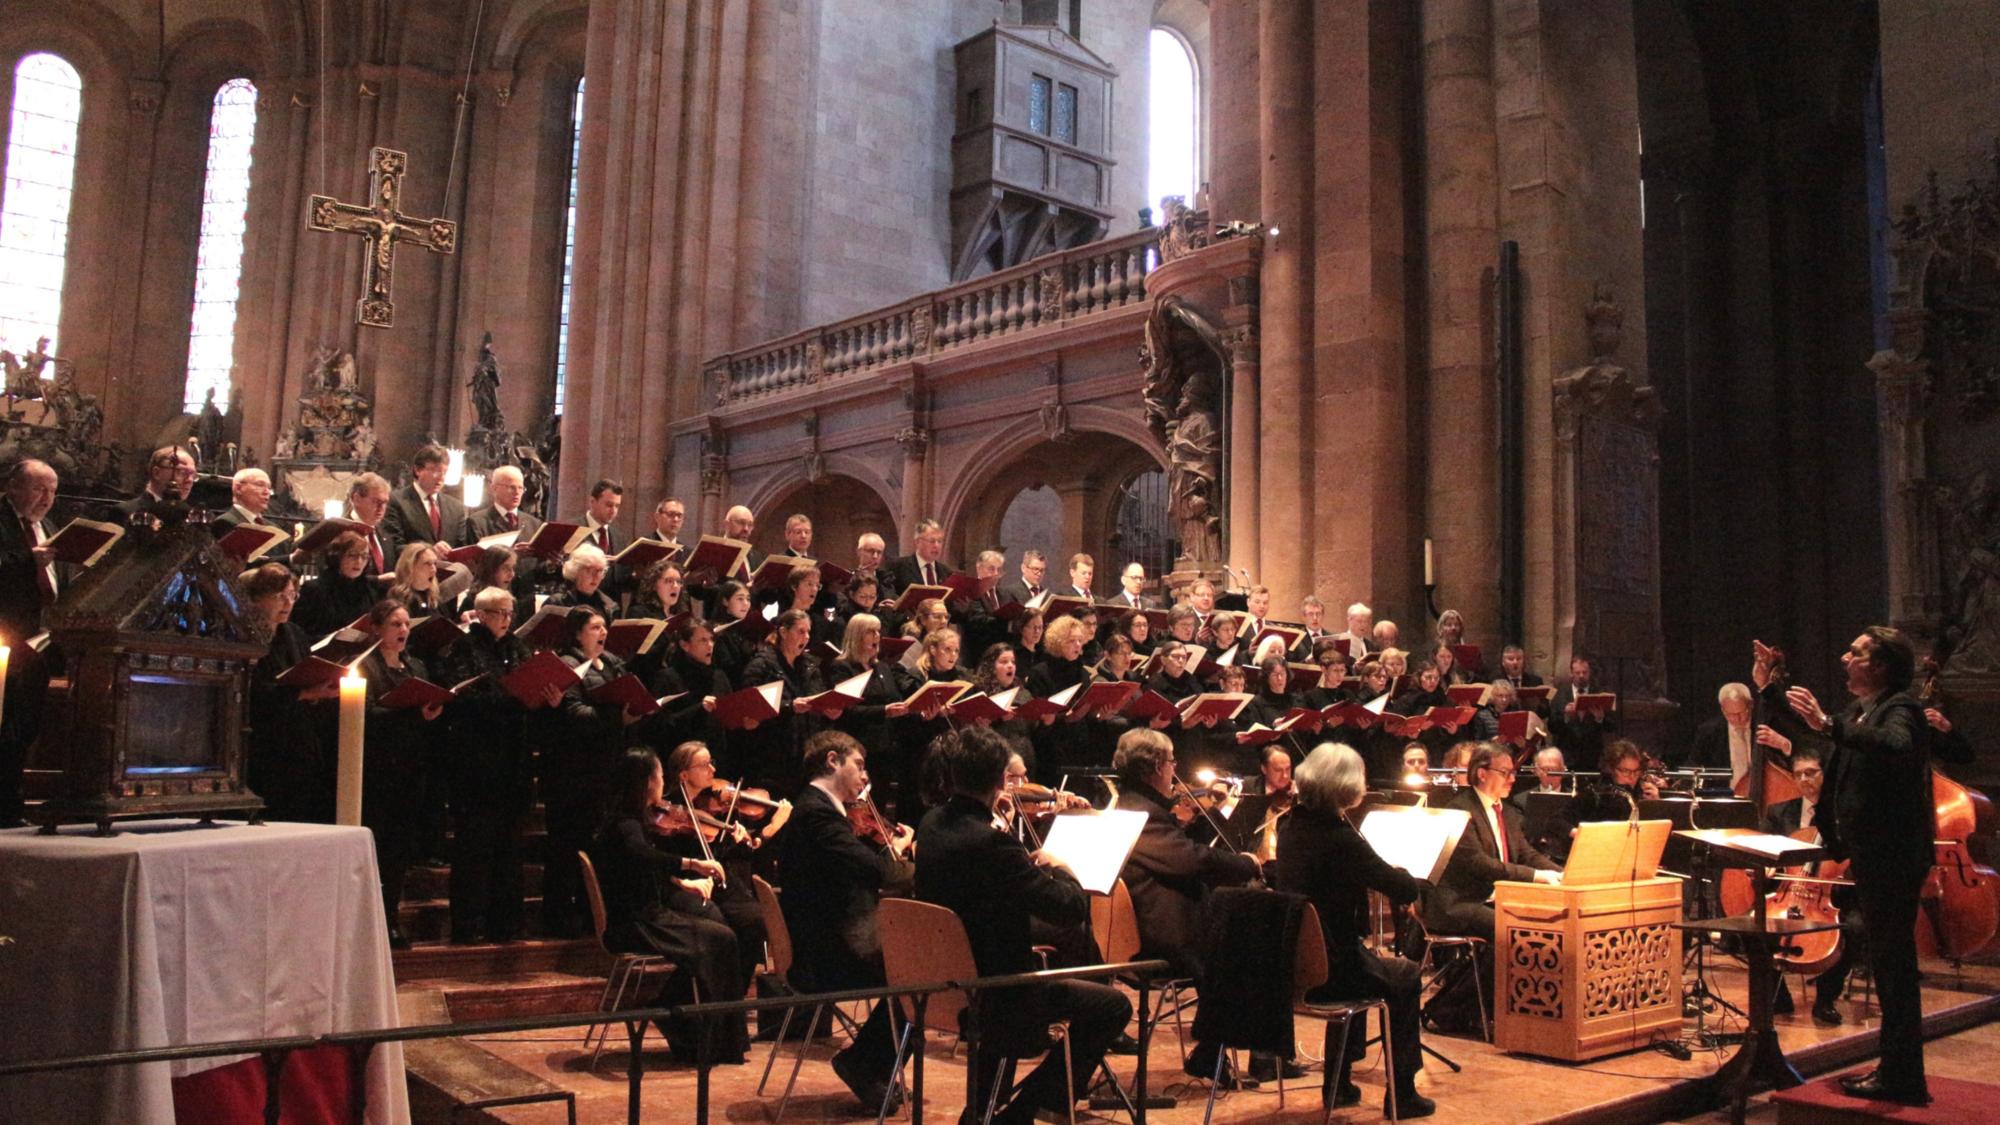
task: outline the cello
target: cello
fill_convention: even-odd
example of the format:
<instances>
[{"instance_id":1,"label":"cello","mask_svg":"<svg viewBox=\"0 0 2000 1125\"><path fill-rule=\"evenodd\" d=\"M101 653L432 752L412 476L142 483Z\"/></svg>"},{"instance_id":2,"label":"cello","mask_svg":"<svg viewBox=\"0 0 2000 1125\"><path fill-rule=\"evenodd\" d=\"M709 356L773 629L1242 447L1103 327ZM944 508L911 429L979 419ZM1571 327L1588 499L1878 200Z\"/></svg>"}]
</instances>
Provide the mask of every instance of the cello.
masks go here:
<instances>
[{"instance_id":1,"label":"cello","mask_svg":"<svg viewBox=\"0 0 2000 1125\"><path fill-rule=\"evenodd\" d=\"M1920 954L1963 960L2000 946L2000 881L2000 873L1978 862L1970 845L1976 837L1992 842L1995 807L1988 797L1955 781L1933 766L1930 777L1935 817L1935 862L1921 892L1916 938ZM1926 658L1919 703L1927 709L1936 705L1939 693L1939 666L1934 658Z\"/></svg>"}]
</instances>

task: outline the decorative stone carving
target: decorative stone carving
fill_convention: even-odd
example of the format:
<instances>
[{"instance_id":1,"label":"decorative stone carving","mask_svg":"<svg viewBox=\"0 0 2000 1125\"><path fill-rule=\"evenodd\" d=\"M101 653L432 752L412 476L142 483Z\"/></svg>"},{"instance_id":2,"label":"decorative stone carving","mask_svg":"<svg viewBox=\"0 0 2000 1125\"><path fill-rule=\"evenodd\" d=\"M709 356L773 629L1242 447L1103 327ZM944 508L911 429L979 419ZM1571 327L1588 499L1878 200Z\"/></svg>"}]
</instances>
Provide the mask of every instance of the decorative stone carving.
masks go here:
<instances>
[{"instance_id":1,"label":"decorative stone carving","mask_svg":"<svg viewBox=\"0 0 2000 1125\"><path fill-rule=\"evenodd\" d=\"M38 338L35 348L17 357L12 351L0 349L0 365L5 367L5 391L11 410L12 400L41 398L44 387L43 371L56 359L46 351L51 340L46 335Z\"/></svg>"},{"instance_id":2,"label":"decorative stone carving","mask_svg":"<svg viewBox=\"0 0 2000 1125\"><path fill-rule=\"evenodd\" d=\"M1056 268L1044 268L1037 273L1039 292L1038 314L1041 322L1053 322L1061 317L1066 289L1063 272Z\"/></svg>"},{"instance_id":3,"label":"decorative stone carving","mask_svg":"<svg viewBox=\"0 0 2000 1125\"><path fill-rule=\"evenodd\" d=\"M1950 582L1945 604L1945 623L1937 646L1950 670L1958 676L1986 676L2000 674L2000 494L1989 472L1976 472L1959 497L1946 490L1940 495L1948 532L1945 544L1945 571Z\"/></svg>"},{"instance_id":4,"label":"decorative stone carving","mask_svg":"<svg viewBox=\"0 0 2000 1125\"><path fill-rule=\"evenodd\" d=\"M1073 440L1074 435L1071 429L1067 408L1062 402L1052 400L1042 404L1039 411L1042 427L1046 439L1052 442L1065 444Z\"/></svg>"},{"instance_id":5,"label":"decorative stone carving","mask_svg":"<svg viewBox=\"0 0 2000 1125\"><path fill-rule=\"evenodd\" d=\"M128 106L132 113L142 115L151 115L157 112L160 107L165 87L164 83L150 80L132 79L128 86Z\"/></svg>"},{"instance_id":6,"label":"decorative stone carving","mask_svg":"<svg viewBox=\"0 0 2000 1125\"><path fill-rule=\"evenodd\" d=\"M484 334L472 375L468 383L475 412L475 432L482 430L492 433L500 433L506 429L506 422L497 397L501 379L497 358L492 347L492 335L489 331Z\"/></svg>"},{"instance_id":7,"label":"decorative stone carving","mask_svg":"<svg viewBox=\"0 0 2000 1125\"><path fill-rule=\"evenodd\" d=\"M1142 395L1147 424L1167 448L1171 515L1182 543L1176 570L1196 569L1223 559L1223 528L1220 514L1225 494L1222 472L1221 396L1228 353L1215 324L1174 295L1157 300L1145 326L1141 357L1146 373Z\"/></svg>"},{"instance_id":8,"label":"decorative stone carving","mask_svg":"<svg viewBox=\"0 0 2000 1125\"><path fill-rule=\"evenodd\" d=\"M909 326L912 354L922 355L930 351L933 332L933 313L930 304L926 302L911 309Z\"/></svg>"},{"instance_id":9,"label":"decorative stone carving","mask_svg":"<svg viewBox=\"0 0 2000 1125\"><path fill-rule=\"evenodd\" d=\"M1206 213L1189 207L1182 196L1167 196L1162 201L1162 214L1158 247L1160 263L1166 264L1211 244L1212 238Z\"/></svg>"},{"instance_id":10,"label":"decorative stone carving","mask_svg":"<svg viewBox=\"0 0 2000 1125\"><path fill-rule=\"evenodd\" d=\"M353 355L329 346L317 349L302 379L306 391L298 397L298 420L281 439L281 450L291 454L280 459L316 462L356 462L372 468L375 440L372 424L372 403L358 388L358 378Z\"/></svg>"},{"instance_id":11,"label":"decorative stone carving","mask_svg":"<svg viewBox=\"0 0 2000 1125\"><path fill-rule=\"evenodd\" d=\"M900 429L895 436L895 440L902 449L907 458L920 461L924 459L931 443L931 432L927 427L912 425Z\"/></svg>"}]
</instances>

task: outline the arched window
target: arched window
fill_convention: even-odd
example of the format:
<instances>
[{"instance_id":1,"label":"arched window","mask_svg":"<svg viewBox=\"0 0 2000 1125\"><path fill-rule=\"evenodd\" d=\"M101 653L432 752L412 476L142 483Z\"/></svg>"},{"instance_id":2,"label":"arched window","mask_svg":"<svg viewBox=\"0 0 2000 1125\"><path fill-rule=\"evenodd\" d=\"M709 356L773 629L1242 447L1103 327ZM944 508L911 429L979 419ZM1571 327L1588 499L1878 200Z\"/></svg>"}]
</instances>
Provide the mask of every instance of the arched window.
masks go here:
<instances>
[{"instance_id":1,"label":"arched window","mask_svg":"<svg viewBox=\"0 0 2000 1125\"><path fill-rule=\"evenodd\" d=\"M583 116L585 80L579 77L576 84L571 108L572 146L569 163L568 186L556 359L553 413L559 417L564 410L577 220L578 172L580 161L580 139Z\"/></svg>"},{"instance_id":2,"label":"arched window","mask_svg":"<svg viewBox=\"0 0 2000 1125\"><path fill-rule=\"evenodd\" d=\"M230 392L234 334L244 243L256 116L257 89L248 79L236 78L223 83L213 99L184 398L188 413L199 411L208 392L214 393L218 408L226 408Z\"/></svg>"},{"instance_id":3,"label":"arched window","mask_svg":"<svg viewBox=\"0 0 2000 1125\"><path fill-rule=\"evenodd\" d=\"M4 196L0 196L0 347L24 355L43 337L49 338L48 352L55 353L60 315L82 90L81 75L67 62L54 54L38 53L23 57L16 69L5 170Z\"/></svg>"},{"instance_id":4,"label":"arched window","mask_svg":"<svg viewBox=\"0 0 2000 1125\"><path fill-rule=\"evenodd\" d=\"M1147 205L1156 209L1164 196L1180 195L1193 207L1198 177L1199 120L1195 60L1185 40L1170 30L1155 27L1150 33L1149 110Z\"/></svg>"}]
</instances>

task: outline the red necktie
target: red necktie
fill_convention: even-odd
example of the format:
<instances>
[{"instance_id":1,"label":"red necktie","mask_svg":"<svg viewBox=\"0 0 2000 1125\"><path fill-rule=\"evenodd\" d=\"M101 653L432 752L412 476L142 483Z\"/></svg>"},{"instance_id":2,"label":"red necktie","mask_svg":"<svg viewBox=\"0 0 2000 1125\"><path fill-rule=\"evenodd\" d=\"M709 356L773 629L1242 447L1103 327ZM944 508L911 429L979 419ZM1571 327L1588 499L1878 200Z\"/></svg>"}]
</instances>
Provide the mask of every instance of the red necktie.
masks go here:
<instances>
[{"instance_id":1,"label":"red necktie","mask_svg":"<svg viewBox=\"0 0 2000 1125\"><path fill-rule=\"evenodd\" d=\"M381 544L374 530L370 529L369 539L373 565L378 573L386 571L385 558Z\"/></svg>"},{"instance_id":2,"label":"red necktie","mask_svg":"<svg viewBox=\"0 0 2000 1125\"><path fill-rule=\"evenodd\" d=\"M598 539L600 548L608 555L611 553L611 543L609 533L608 525L604 525L599 528Z\"/></svg>"},{"instance_id":3,"label":"red necktie","mask_svg":"<svg viewBox=\"0 0 2000 1125\"><path fill-rule=\"evenodd\" d=\"M507 525L509 530L519 530L519 519L518 512L509 512L507 515Z\"/></svg>"},{"instance_id":4,"label":"red necktie","mask_svg":"<svg viewBox=\"0 0 2000 1125\"><path fill-rule=\"evenodd\" d=\"M442 524L437 495L433 494L429 499L429 515L434 541L442 541Z\"/></svg>"},{"instance_id":5,"label":"red necktie","mask_svg":"<svg viewBox=\"0 0 2000 1125\"><path fill-rule=\"evenodd\" d=\"M50 568L48 564L37 564L34 569L41 600L44 605L53 604L56 599L56 590L49 572ZM23 517L22 522L25 539L31 548L42 545L39 530L34 521Z\"/></svg>"}]
</instances>

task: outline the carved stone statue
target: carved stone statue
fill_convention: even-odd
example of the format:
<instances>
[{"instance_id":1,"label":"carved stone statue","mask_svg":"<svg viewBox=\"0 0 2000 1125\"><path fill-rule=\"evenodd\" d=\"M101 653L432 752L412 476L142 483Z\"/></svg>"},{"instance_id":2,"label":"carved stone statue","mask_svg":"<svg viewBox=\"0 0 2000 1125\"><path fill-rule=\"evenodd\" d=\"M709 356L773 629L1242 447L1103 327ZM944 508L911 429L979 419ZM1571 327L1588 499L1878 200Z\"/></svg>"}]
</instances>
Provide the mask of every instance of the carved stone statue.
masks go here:
<instances>
[{"instance_id":1,"label":"carved stone statue","mask_svg":"<svg viewBox=\"0 0 2000 1125\"><path fill-rule=\"evenodd\" d=\"M206 392L203 404L195 416L190 433L191 438L198 442L203 456L211 459L218 455L225 440L223 417L215 402L215 390L211 386ZM202 463L204 468L213 471L214 467L211 460Z\"/></svg>"},{"instance_id":2,"label":"carved stone statue","mask_svg":"<svg viewBox=\"0 0 2000 1125\"><path fill-rule=\"evenodd\" d=\"M17 357L12 351L0 350L0 365L5 369L5 393L10 397L21 399L41 399L43 392L42 371L55 358L48 353L49 337L43 336L38 339L34 349Z\"/></svg>"},{"instance_id":3,"label":"carved stone statue","mask_svg":"<svg viewBox=\"0 0 2000 1125\"><path fill-rule=\"evenodd\" d=\"M1142 359L1147 367L1143 398L1148 425L1167 449L1170 516L1180 533L1182 558L1197 564L1220 562L1224 556L1220 512L1223 494L1220 419L1223 366L1227 351L1214 324L1174 296L1159 299L1146 323Z\"/></svg>"},{"instance_id":4,"label":"carved stone statue","mask_svg":"<svg viewBox=\"0 0 2000 1125\"><path fill-rule=\"evenodd\" d=\"M372 426L372 402L359 391L354 356L331 347L321 347L314 350L309 366L301 381L306 391L297 399L299 408L296 424L280 436L277 446L279 460L352 461L367 463L374 457L376 440Z\"/></svg>"},{"instance_id":5,"label":"carved stone statue","mask_svg":"<svg viewBox=\"0 0 2000 1125\"><path fill-rule=\"evenodd\" d=\"M1972 476L1964 497L1953 503L1949 497L1949 540L1946 566L1952 585L1940 651L1949 667L1956 673L2000 673L2000 490L1995 490L1987 473L1982 471Z\"/></svg>"},{"instance_id":6,"label":"carved stone statue","mask_svg":"<svg viewBox=\"0 0 2000 1125\"><path fill-rule=\"evenodd\" d=\"M469 382L476 416L475 429L497 434L505 431L506 423L497 399L501 377L496 357L492 349L492 336L488 331L483 338L478 359Z\"/></svg>"}]
</instances>

